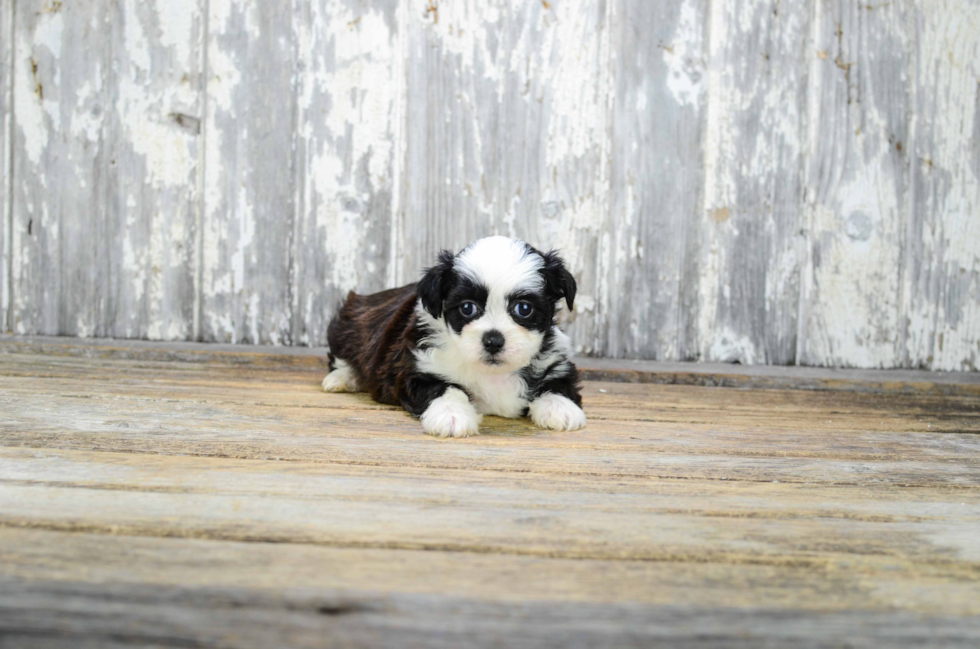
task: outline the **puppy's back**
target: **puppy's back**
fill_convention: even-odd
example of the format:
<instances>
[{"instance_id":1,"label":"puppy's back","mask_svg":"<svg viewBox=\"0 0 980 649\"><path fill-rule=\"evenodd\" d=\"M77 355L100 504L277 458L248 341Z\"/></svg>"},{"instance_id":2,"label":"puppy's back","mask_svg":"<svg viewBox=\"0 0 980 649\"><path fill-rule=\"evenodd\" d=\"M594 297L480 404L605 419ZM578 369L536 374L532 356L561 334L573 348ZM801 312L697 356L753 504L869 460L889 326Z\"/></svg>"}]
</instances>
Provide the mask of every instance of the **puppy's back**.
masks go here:
<instances>
[{"instance_id":1,"label":"puppy's back","mask_svg":"<svg viewBox=\"0 0 980 649\"><path fill-rule=\"evenodd\" d=\"M327 335L331 358L331 370L335 357L344 360L352 367L365 391L375 393L383 377L393 370L390 366L394 357L400 357L405 353L406 333L414 328L412 324L417 297L416 284L367 295L360 295L350 291L341 309L329 325ZM390 402L391 397L379 401Z\"/></svg>"}]
</instances>

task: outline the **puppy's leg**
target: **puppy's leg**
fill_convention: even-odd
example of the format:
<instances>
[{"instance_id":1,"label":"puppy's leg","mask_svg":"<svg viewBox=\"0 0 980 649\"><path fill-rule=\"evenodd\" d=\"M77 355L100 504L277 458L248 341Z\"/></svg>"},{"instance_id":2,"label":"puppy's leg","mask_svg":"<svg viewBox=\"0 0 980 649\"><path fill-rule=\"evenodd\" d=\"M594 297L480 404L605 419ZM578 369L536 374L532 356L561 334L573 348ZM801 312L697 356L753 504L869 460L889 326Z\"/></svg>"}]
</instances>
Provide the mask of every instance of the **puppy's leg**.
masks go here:
<instances>
[{"instance_id":1,"label":"puppy's leg","mask_svg":"<svg viewBox=\"0 0 980 649\"><path fill-rule=\"evenodd\" d=\"M352 369L347 362L336 357L333 361L334 369L322 380L322 387L325 392L358 392L358 387L356 377Z\"/></svg>"},{"instance_id":2,"label":"puppy's leg","mask_svg":"<svg viewBox=\"0 0 980 649\"><path fill-rule=\"evenodd\" d=\"M421 417L421 423L425 433L440 437L464 437L477 435L482 417L472 405L467 394L458 388L449 386L441 396L431 401Z\"/></svg>"},{"instance_id":3,"label":"puppy's leg","mask_svg":"<svg viewBox=\"0 0 980 649\"><path fill-rule=\"evenodd\" d=\"M586 417L582 409L566 396L552 392L545 392L533 400L529 406L529 414L533 422L539 427L562 431L568 431L582 429L586 424Z\"/></svg>"}]
</instances>

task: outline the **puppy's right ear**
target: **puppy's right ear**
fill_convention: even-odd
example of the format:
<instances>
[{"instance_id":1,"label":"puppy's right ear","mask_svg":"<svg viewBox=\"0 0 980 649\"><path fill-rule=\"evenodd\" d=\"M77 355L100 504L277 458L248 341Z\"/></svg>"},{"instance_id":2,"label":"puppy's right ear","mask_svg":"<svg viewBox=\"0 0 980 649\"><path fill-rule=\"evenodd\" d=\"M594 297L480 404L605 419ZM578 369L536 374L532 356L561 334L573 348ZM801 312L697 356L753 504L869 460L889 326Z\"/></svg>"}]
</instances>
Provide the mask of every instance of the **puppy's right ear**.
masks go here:
<instances>
[{"instance_id":1,"label":"puppy's right ear","mask_svg":"<svg viewBox=\"0 0 980 649\"><path fill-rule=\"evenodd\" d=\"M417 287L417 293L421 300L423 308L435 318L440 318L443 310L443 301L451 288L453 263L455 256L450 250L443 250L439 254L437 263L426 270L424 275Z\"/></svg>"}]
</instances>

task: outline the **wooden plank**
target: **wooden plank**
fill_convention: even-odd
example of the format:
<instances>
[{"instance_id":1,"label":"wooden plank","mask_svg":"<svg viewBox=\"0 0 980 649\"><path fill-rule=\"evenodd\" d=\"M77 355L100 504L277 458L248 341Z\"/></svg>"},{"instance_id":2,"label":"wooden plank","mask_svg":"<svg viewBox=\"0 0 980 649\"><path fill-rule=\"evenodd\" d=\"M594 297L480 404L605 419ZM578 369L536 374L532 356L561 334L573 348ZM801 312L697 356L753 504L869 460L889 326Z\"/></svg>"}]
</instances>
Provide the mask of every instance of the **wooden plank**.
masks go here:
<instances>
[{"instance_id":1,"label":"wooden plank","mask_svg":"<svg viewBox=\"0 0 980 649\"><path fill-rule=\"evenodd\" d=\"M107 171L109 153L106 138L111 43L108 6L100 3L21 3L15 3L13 150L12 303L10 328L15 332L86 336L107 334L110 265L105 243L110 235L107 217Z\"/></svg>"},{"instance_id":2,"label":"wooden plank","mask_svg":"<svg viewBox=\"0 0 980 649\"><path fill-rule=\"evenodd\" d=\"M966 454L978 444L977 397L911 396L869 396L855 393L747 392L718 389L632 384L588 384L585 396L590 423L586 431L559 434L537 430L526 421L487 418L482 438L446 444L420 434L418 423L399 409L376 405L364 395L326 395L318 390L319 373L172 364L68 359L43 365L6 356L1 400L8 418L0 425L0 442L8 446L286 460L369 466L400 466L504 472L538 471L551 475L599 475L619 477L843 484L973 488L977 485L977 463ZM477 449L493 449L491 454L476 453Z\"/></svg>"},{"instance_id":3,"label":"wooden plank","mask_svg":"<svg viewBox=\"0 0 980 649\"><path fill-rule=\"evenodd\" d=\"M908 337L904 351L907 365L942 370L977 370L980 365L980 302L980 224L975 216L980 210L980 65L980 8L973 2L918 3L913 17L916 30L914 50L915 72L911 80L914 116L909 166L911 173L911 210L905 255Z\"/></svg>"},{"instance_id":4,"label":"wooden plank","mask_svg":"<svg viewBox=\"0 0 980 649\"><path fill-rule=\"evenodd\" d=\"M606 605L548 602L486 602L466 596L413 597L396 594L333 592L271 592L133 584L90 585L85 583L4 581L0 602L0 628L7 647L142 647L153 646L316 647L329 646L522 647L644 647L664 643L677 647L787 645L806 648L844 645L859 647L973 647L980 638L976 617L956 617L944 612L933 615L909 615L903 611L793 611L731 607Z\"/></svg>"},{"instance_id":5,"label":"wooden plank","mask_svg":"<svg viewBox=\"0 0 980 649\"><path fill-rule=\"evenodd\" d=\"M705 70L708 3L700 0L656 4L642 0L623 0L616 5L615 63L614 72L616 91L612 133L611 180L611 222L602 232L597 317L599 330L604 333L594 352L599 356L679 360L697 359L698 250L700 237L697 227L702 201L704 155L701 146L705 108Z\"/></svg>"},{"instance_id":6,"label":"wooden plank","mask_svg":"<svg viewBox=\"0 0 980 649\"><path fill-rule=\"evenodd\" d=\"M875 393L902 393L917 394L930 393L967 396L980 394L980 374L967 372L930 372L919 370L865 370L788 366L747 366L739 364L709 363L660 362L587 358L576 358L575 362L584 380L667 384L762 389L823 390Z\"/></svg>"},{"instance_id":7,"label":"wooden plank","mask_svg":"<svg viewBox=\"0 0 980 649\"><path fill-rule=\"evenodd\" d=\"M809 125L806 182L809 258L801 305L799 363L851 367L891 367L903 365L902 253L908 212L909 76L911 38L907 1L880 5L818 0L812 30L814 51L810 53L808 100Z\"/></svg>"},{"instance_id":8,"label":"wooden plank","mask_svg":"<svg viewBox=\"0 0 980 649\"><path fill-rule=\"evenodd\" d=\"M917 571L951 580L975 579L980 572L980 555L973 540L980 531L980 498L975 491L912 491L836 486L777 484L731 485L721 481L633 480L599 481L588 475L564 478L540 473L530 461L522 477L467 470L447 471L439 468L331 467L301 462L272 463L223 459L0 448L0 525L33 529L369 548L502 554L577 559L699 562L764 565L808 565L815 568L846 561L853 572L913 580Z\"/></svg>"},{"instance_id":9,"label":"wooden plank","mask_svg":"<svg viewBox=\"0 0 980 649\"><path fill-rule=\"evenodd\" d=\"M579 285L576 312L565 317L575 346L582 351L595 351L599 334L594 322L597 285L596 264L599 225L608 209L606 173L609 153L610 47L606 2L591 0L581 2L475 3L430 3L429 10L407 10L407 95L403 184L404 197L399 207L395 282L413 282L442 248L457 250L479 237L497 233L522 238L543 249L560 248Z\"/></svg>"},{"instance_id":10,"label":"wooden plank","mask_svg":"<svg viewBox=\"0 0 980 649\"><path fill-rule=\"evenodd\" d=\"M702 222L703 242L700 282L699 345L702 360L786 365L795 363L801 272L806 260L805 240L799 235L804 217L801 209L806 75L810 54L805 47L811 10L809 3L786 3L770 0L747 0L743 2L712 4L705 149L705 202Z\"/></svg>"},{"instance_id":11,"label":"wooden plank","mask_svg":"<svg viewBox=\"0 0 980 649\"><path fill-rule=\"evenodd\" d=\"M295 84L297 45L294 38L292 3L286 0L250 4L244 0L208 0L207 94L203 133L205 150L203 231L202 236L200 314L198 338L206 341L284 344L291 341L291 317L290 274L296 199L295 151L297 111Z\"/></svg>"},{"instance_id":12,"label":"wooden plank","mask_svg":"<svg viewBox=\"0 0 980 649\"><path fill-rule=\"evenodd\" d=\"M184 340L193 337L196 223L200 191L198 184L203 78L201 50L204 18L202 0L140 2L127 0L110 7L111 70L106 91L106 129L102 139L108 153L104 173L107 178L106 239L93 243L98 255L109 259L102 335L160 340Z\"/></svg>"},{"instance_id":13,"label":"wooden plank","mask_svg":"<svg viewBox=\"0 0 980 649\"><path fill-rule=\"evenodd\" d=\"M10 275L11 253L10 249L11 227L10 193L12 180L11 157L13 115L12 109L13 35L14 5L11 3L0 10L0 33L3 37L0 41L0 171L0 230L0 333L10 331L8 320L10 301Z\"/></svg>"},{"instance_id":14,"label":"wooden plank","mask_svg":"<svg viewBox=\"0 0 980 649\"><path fill-rule=\"evenodd\" d=\"M746 430L765 422L767 430L792 432L805 429L864 432L968 432L974 429L979 406L976 394L949 395L931 391L886 394L822 391L814 394L795 390L738 391L695 386L587 382L584 387L588 410L600 418L618 421L668 421L698 425L724 425ZM121 396L132 400L137 408L145 399L165 404L174 400L219 404L301 408L305 410L368 409L400 413L400 408L376 404L366 395L327 395L319 392L320 371L299 365L291 370L271 364L242 365L237 363L187 364L173 361L82 358L43 359L32 355L0 355L0 379L11 398L65 400L65 406L118 400ZM16 411L32 412L26 403Z\"/></svg>"},{"instance_id":15,"label":"wooden plank","mask_svg":"<svg viewBox=\"0 0 980 649\"><path fill-rule=\"evenodd\" d=\"M563 646L648 645L658 639L703 646L708 635L722 644L781 642L796 646L937 644L972 646L980 632L980 558L974 540L980 533L980 402L975 395L740 390L631 383L586 383L583 393L591 424L583 431L553 434L524 423L487 417L485 436L442 441L420 434L417 422L397 408L376 405L363 395L323 394L316 368L275 369L274 363L184 363L153 358L7 353L0 356L0 634L8 646L197 645L264 643L273 636L301 645L394 639L454 644L471 635L498 646L552 640Z\"/></svg>"},{"instance_id":16,"label":"wooden plank","mask_svg":"<svg viewBox=\"0 0 980 649\"><path fill-rule=\"evenodd\" d=\"M188 6L174 7L132 2L106 8L45 3L39 12L34 5L22 5L17 14L17 98L13 113L19 138L15 144L12 276L14 302L11 309L13 330L58 334L180 339L189 335L193 303L193 250L196 191L195 114L199 116L197 84L200 15Z\"/></svg>"},{"instance_id":17,"label":"wooden plank","mask_svg":"<svg viewBox=\"0 0 980 649\"><path fill-rule=\"evenodd\" d=\"M465 630L473 640L531 633L531 627L545 628L549 637L566 644L586 635L588 646L629 642L622 634L648 645L644 632L676 644L687 639L703 647L706 633L726 646L777 635L795 646L825 646L837 639L859 647L864 638L887 637L889 646L906 641L940 642L949 647L975 640L978 622L968 597L975 593L976 583L953 584L940 580L921 580L916 588L900 591L895 583L849 572L844 565L817 572L809 568L645 562L605 562L432 552L343 549L306 546L69 534L0 528L3 552L0 627L8 644L13 637L36 646L40 637L68 642L88 638L119 637L110 631L124 625L135 643L148 637L215 638L215 629L242 636L235 646L246 646L250 637L261 645L282 644L286 638L299 645L303 631L315 630L308 646L323 646L325 638L372 629L379 634L393 627L403 642L410 628L429 629L425 644L462 640L453 634ZM483 623L490 623L491 633L472 632ZM449 617L456 622L450 630L437 620ZM840 595L827 599L828 590Z\"/></svg>"},{"instance_id":18,"label":"wooden plank","mask_svg":"<svg viewBox=\"0 0 980 649\"><path fill-rule=\"evenodd\" d=\"M920 575L916 588L901 590L886 576L848 570L847 563L829 564L818 570L806 565L728 565L706 562L567 559L511 555L384 549L340 548L303 544L277 544L60 532L0 526L0 577L7 586L16 580L39 583L152 584L160 588L183 587L197 591L211 587L245 595L257 591L280 597L314 596L322 600L335 599L372 610L378 595L429 597L450 594L467 599L516 604L538 602L587 604L601 611L601 604L642 606L704 607L704 612L740 609L744 614L770 612L858 611L863 615L913 608L920 615L975 616L976 582L955 582L936 575Z\"/></svg>"},{"instance_id":19,"label":"wooden plank","mask_svg":"<svg viewBox=\"0 0 980 649\"><path fill-rule=\"evenodd\" d=\"M369 6L350 0L302 0L295 5L294 28L298 45L298 136L296 140L297 199L291 291L292 343L304 345L325 345L328 322L350 289L366 294L384 289L388 273L395 165L395 131L404 69L399 48L397 1L374 2Z\"/></svg>"}]
</instances>

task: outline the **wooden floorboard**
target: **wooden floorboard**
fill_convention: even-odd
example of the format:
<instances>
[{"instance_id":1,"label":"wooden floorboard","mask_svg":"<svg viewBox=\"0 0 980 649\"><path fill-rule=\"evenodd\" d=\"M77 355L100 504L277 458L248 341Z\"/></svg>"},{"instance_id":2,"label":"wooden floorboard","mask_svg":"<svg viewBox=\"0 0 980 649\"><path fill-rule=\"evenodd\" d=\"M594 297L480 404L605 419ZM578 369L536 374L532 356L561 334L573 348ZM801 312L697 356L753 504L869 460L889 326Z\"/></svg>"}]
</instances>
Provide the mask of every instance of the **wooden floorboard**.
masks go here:
<instances>
[{"instance_id":1,"label":"wooden floorboard","mask_svg":"<svg viewBox=\"0 0 980 649\"><path fill-rule=\"evenodd\" d=\"M700 383L637 381L629 368L583 387L589 427L569 434L537 430L529 422L487 418L480 437L453 441L428 438L409 415L358 395L323 394L321 359L281 362L255 351L188 360L185 349L156 345L123 346L127 353L91 353L106 346L6 340L0 348L0 646L359 646L396 643L405 646L647 646L660 640L677 646L978 646L980 635L980 402L969 381L930 381L931 375L851 377L840 387L793 386L784 376L767 387L709 377Z\"/></svg>"}]
</instances>

